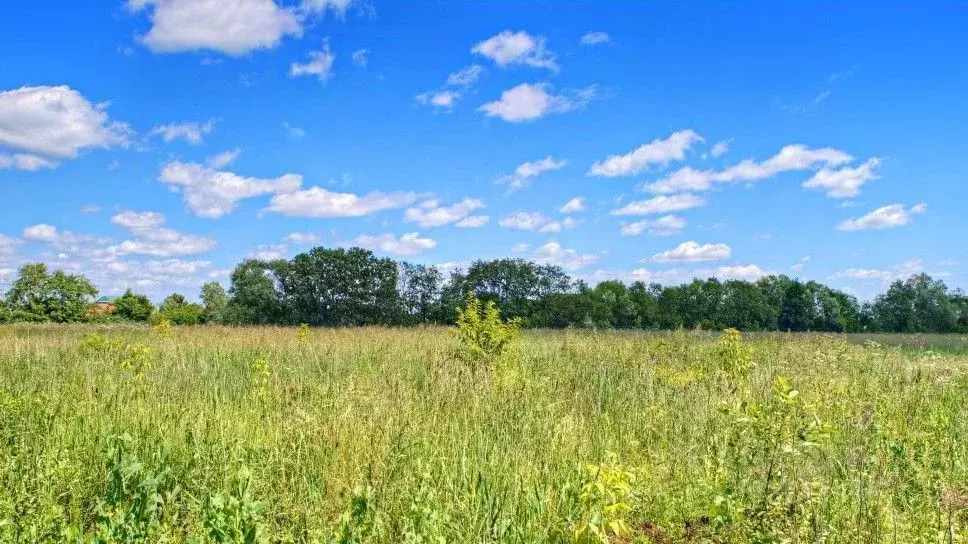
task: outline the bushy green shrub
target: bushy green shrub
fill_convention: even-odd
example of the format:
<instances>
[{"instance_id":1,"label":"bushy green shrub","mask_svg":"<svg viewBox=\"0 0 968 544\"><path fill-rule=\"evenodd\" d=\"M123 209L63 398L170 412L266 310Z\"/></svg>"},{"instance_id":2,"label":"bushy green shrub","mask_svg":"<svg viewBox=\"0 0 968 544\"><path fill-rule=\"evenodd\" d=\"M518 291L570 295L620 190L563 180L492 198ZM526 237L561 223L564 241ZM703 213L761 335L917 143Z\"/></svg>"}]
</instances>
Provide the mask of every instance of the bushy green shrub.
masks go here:
<instances>
[{"instance_id":1,"label":"bushy green shrub","mask_svg":"<svg viewBox=\"0 0 968 544\"><path fill-rule=\"evenodd\" d=\"M501 319L500 310L495 302L489 301L484 305L473 293L468 293L464 308L458 308L455 333L461 344L460 356L473 363L492 361L501 355L509 344L519 336L520 320L516 317L506 321Z\"/></svg>"}]
</instances>

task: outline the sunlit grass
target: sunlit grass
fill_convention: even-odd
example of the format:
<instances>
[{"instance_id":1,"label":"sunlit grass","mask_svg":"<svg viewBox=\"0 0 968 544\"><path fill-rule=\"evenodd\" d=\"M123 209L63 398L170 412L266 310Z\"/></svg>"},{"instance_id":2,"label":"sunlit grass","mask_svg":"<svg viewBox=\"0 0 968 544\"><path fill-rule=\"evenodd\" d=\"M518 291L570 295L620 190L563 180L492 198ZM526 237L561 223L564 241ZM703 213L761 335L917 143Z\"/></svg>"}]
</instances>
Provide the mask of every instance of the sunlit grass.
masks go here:
<instances>
[{"instance_id":1,"label":"sunlit grass","mask_svg":"<svg viewBox=\"0 0 968 544\"><path fill-rule=\"evenodd\" d=\"M491 365L472 368L458 355L458 339L441 328L386 329L176 328L168 335L138 327L0 326L0 542L122 541L165 542L244 542L247 535L269 542L634 542L966 542L968 490L968 358L955 353L857 344L831 335L762 335L723 345L715 335L570 332L529 332Z\"/></svg>"}]
</instances>

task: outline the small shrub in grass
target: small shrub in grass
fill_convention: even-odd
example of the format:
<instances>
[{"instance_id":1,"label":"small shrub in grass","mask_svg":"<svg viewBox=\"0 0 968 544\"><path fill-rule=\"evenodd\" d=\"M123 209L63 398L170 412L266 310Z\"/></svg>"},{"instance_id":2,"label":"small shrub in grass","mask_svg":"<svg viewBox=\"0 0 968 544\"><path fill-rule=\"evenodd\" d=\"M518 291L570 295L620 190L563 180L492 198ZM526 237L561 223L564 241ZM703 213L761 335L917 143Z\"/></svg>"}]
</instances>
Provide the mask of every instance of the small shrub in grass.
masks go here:
<instances>
[{"instance_id":1,"label":"small shrub in grass","mask_svg":"<svg viewBox=\"0 0 968 544\"><path fill-rule=\"evenodd\" d=\"M241 468L234 478L229 492L216 494L205 499L202 505L202 521L206 534L204 540L197 540L191 544L209 543L214 544L255 544L266 541L260 531L259 516L262 505L250 496L251 474L246 468Z\"/></svg>"},{"instance_id":2,"label":"small shrub in grass","mask_svg":"<svg viewBox=\"0 0 968 544\"><path fill-rule=\"evenodd\" d=\"M468 293L464 308L457 308L457 315L455 332L461 344L460 356L471 363L473 367L480 363L490 362L501 356L509 344L520 335L520 321L517 317L506 321L501 319L499 307L492 300L484 304L472 293Z\"/></svg>"}]
</instances>

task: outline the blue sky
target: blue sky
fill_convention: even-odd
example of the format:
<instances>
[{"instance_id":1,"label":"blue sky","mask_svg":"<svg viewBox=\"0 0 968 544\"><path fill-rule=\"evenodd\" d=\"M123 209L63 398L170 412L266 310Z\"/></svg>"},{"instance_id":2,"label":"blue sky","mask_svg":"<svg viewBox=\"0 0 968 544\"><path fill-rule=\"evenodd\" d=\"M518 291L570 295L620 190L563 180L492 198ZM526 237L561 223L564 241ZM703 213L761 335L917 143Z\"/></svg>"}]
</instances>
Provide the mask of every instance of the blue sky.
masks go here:
<instances>
[{"instance_id":1,"label":"blue sky","mask_svg":"<svg viewBox=\"0 0 968 544\"><path fill-rule=\"evenodd\" d=\"M130 286L159 298L174 290L194 296L204 280L227 281L227 271L246 256L291 256L314 245L369 247L379 254L452 268L479 258L515 256L563 265L574 277L672 282L707 276L748 278L776 272L821 281L869 299L893 280L921 270L942 277L953 287L968 287L965 231L968 68L968 6L963 4L625 3L582 2L416 3L346 0L107 0L84 3L5 3L0 30L0 286L10 282L18 265L35 260L88 275L108 294Z\"/></svg>"}]
</instances>

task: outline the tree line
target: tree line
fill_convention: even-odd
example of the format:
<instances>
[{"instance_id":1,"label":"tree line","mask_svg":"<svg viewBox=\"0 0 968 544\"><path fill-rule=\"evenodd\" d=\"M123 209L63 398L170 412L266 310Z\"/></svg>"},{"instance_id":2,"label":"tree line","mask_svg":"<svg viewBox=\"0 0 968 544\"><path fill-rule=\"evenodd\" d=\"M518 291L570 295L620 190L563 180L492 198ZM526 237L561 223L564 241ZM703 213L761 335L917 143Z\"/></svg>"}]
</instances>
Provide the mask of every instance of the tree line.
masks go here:
<instances>
[{"instance_id":1,"label":"tree line","mask_svg":"<svg viewBox=\"0 0 968 544\"><path fill-rule=\"evenodd\" d=\"M0 303L0 321L61 322L119 320L142 321L169 320L175 324L286 325L335 326L453 324L459 307L470 292L483 301L496 301L505 318L518 317L525 327L546 328L580 327L626 329L735 329L754 331L895 332L968 332L968 294L948 288L944 282L921 273L895 282L872 302L860 303L854 296L813 281L804 282L782 275L765 276L757 281L702 279L679 285L636 282L629 285L612 279L593 286L569 276L561 267L518 259L477 260L466 269L446 274L437 267L382 258L363 248L315 248L287 260L246 259L233 269L229 290L216 282L203 284L198 304L175 292L156 307L147 297L129 291L113 301L114 311L109 314L91 312L91 303L98 290L83 276L57 271L50 274L44 264L25 265Z\"/></svg>"}]
</instances>

